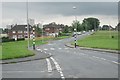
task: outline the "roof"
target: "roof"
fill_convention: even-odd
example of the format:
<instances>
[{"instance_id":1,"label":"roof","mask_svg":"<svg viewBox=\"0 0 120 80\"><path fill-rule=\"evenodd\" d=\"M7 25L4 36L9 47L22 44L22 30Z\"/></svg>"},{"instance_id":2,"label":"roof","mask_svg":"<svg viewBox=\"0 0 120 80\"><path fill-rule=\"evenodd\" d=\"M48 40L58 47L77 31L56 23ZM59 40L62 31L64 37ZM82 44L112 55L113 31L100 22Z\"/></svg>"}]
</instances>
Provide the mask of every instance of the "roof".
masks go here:
<instances>
[{"instance_id":1,"label":"roof","mask_svg":"<svg viewBox=\"0 0 120 80\"><path fill-rule=\"evenodd\" d=\"M10 30L15 31L26 31L27 29L27 25L16 25ZM31 26L30 25L30 30L32 30Z\"/></svg>"}]
</instances>

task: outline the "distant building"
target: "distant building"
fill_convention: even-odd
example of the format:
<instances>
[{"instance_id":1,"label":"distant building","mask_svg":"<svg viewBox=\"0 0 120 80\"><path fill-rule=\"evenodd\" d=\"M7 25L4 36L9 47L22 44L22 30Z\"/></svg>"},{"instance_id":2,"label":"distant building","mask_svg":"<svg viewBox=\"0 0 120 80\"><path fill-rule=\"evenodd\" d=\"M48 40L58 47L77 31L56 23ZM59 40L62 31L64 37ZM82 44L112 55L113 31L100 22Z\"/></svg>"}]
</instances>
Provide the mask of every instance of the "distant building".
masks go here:
<instances>
[{"instance_id":1,"label":"distant building","mask_svg":"<svg viewBox=\"0 0 120 80\"><path fill-rule=\"evenodd\" d=\"M10 39L13 39L18 38L16 39L21 38L27 38L28 37L27 30L27 25L16 25L14 26L9 30L8 35ZM32 26L29 25L29 33L31 39L32 37L32 33L33 35L32 30Z\"/></svg>"},{"instance_id":2,"label":"distant building","mask_svg":"<svg viewBox=\"0 0 120 80\"><path fill-rule=\"evenodd\" d=\"M47 36L54 36L60 34L58 33L63 31L65 26L62 24L57 24L54 22L43 26L43 29Z\"/></svg>"}]
</instances>

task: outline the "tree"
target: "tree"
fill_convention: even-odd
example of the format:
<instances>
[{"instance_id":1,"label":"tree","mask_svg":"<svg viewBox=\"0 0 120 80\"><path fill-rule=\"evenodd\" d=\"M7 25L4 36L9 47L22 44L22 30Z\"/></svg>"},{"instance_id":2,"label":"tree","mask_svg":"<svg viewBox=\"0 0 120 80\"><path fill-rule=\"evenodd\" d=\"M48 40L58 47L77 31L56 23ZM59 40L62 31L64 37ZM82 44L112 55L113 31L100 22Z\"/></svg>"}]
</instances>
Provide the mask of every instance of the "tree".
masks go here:
<instances>
[{"instance_id":1,"label":"tree","mask_svg":"<svg viewBox=\"0 0 120 80\"><path fill-rule=\"evenodd\" d=\"M36 33L37 31L37 36L40 36L42 34L42 30L43 29L39 28L39 26L34 26L35 28Z\"/></svg>"},{"instance_id":2,"label":"tree","mask_svg":"<svg viewBox=\"0 0 120 80\"><path fill-rule=\"evenodd\" d=\"M109 27L111 26L107 25L103 25L102 28L102 30L109 30Z\"/></svg>"},{"instance_id":3,"label":"tree","mask_svg":"<svg viewBox=\"0 0 120 80\"><path fill-rule=\"evenodd\" d=\"M75 27L77 29L77 33L78 32L83 30L83 27L78 20L74 20L76 21L73 21L72 25L74 31Z\"/></svg>"},{"instance_id":4,"label":"tree","mask_svg":"<svg viewBox=\"0 0 120 80\"><path fill-rule=\"evenodd\" d=\"M2 32L4 34L8 34L9 29L5 28Z\"/></svg>"},{"instance_id":5,"label":"tree","mask_svg":"<svg viewBox=\"0 0 120 80\"><path fill-rule=\"evenodd\" d=\"M69 27L66 25L63 31L63 33L68 33L69 31Z\"/></svg>"},{"instance_id":6,"label":"tree","mask_svg":"<svg viewBox=\"0 0 120 80\"><path fill-rule=\"evenodd\" d=\"M96 31L98 28L100 23L99 19L95 18L86 18L82 21L84 22L82 23L84 27L84 29L89 30L87 29L91 30L94 29Z\"/></svg>"}]
</instances>

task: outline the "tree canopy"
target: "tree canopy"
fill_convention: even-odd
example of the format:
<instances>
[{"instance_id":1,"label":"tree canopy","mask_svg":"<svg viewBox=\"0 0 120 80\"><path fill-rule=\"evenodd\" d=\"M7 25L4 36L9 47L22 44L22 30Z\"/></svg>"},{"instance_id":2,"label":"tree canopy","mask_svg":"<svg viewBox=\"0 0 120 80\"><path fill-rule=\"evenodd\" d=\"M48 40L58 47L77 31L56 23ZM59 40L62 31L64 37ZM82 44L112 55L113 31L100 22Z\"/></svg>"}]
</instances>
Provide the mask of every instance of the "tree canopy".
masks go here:
<instances>
[{"instance_id":1,"label":"tree canopy","mask_svg":"<svg viewBox=\"0 0 120 80\"><path fill-rule=\"evenodd\" d=\"M84 31L93 30L97 30L99 27L100 22L99 19L95 18L84 18L83 22L81 23L77 20L73 21L72 26L72 27L77 29L78 33L79 31L83 31L86 30Z\"/></svg>"}]
</instances>

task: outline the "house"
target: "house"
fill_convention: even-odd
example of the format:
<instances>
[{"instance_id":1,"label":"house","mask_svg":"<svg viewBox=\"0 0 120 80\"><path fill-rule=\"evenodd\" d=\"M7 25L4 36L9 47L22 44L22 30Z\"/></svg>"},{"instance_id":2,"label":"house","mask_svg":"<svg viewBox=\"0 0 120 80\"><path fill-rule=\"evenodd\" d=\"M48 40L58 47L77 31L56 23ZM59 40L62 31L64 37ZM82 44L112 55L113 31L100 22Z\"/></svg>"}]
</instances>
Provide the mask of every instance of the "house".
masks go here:
<instances>
[{"instance_id":1,"label":"house","mask_svg":"<svg viewBox=\"0 0 120 80\"><path fill-rule=\"evenodd\" d=\"M8 35L10 39L15 39L18 38L16 39L21 38L27 38L28 37L27 30L27 25L16 25L18 24L14 25L8 32ZM29 25L29 31L30 33L29 34L31 39L32 37L33 32L32 34L33 31L32 30L32 26Z\"/></svg>"},{"instance_id":2,"label":"house","mask_svg":"<svg viewBox=\"0 0 120 80\"><path fill-rule=\"evenodd\" d=\"M59 34L60 31L61 33L64 29L64 25L62 24L57 24L54 22L43 26L43 29L47 36L55 36Z\"/></svg>"}]
</instances>

